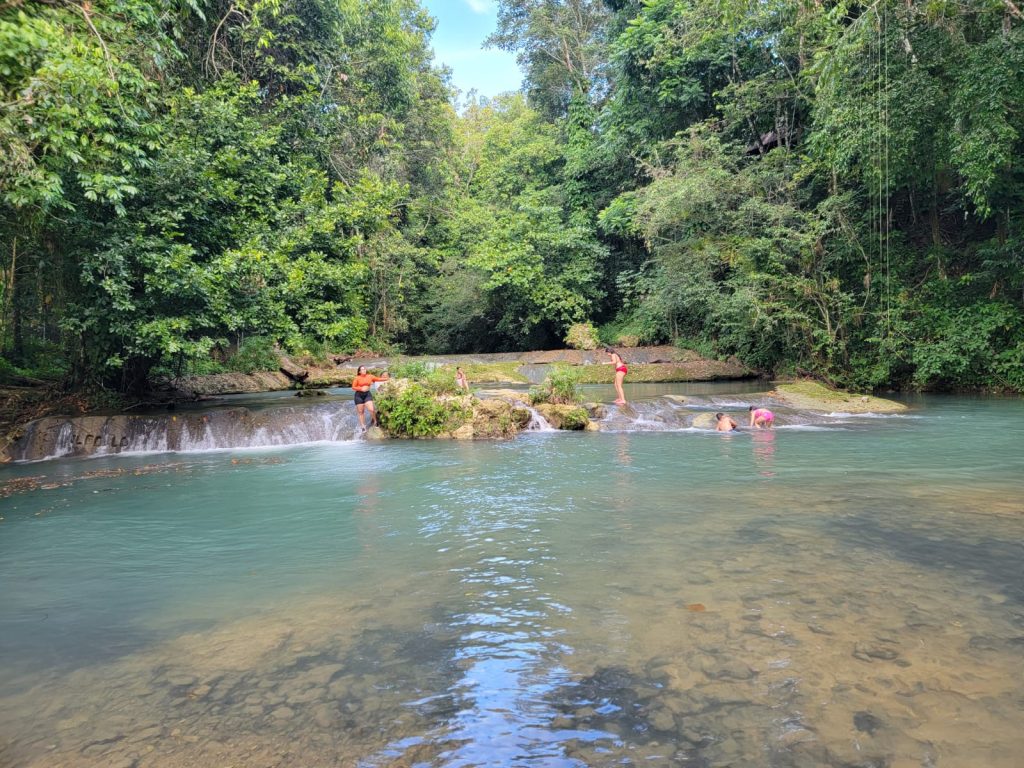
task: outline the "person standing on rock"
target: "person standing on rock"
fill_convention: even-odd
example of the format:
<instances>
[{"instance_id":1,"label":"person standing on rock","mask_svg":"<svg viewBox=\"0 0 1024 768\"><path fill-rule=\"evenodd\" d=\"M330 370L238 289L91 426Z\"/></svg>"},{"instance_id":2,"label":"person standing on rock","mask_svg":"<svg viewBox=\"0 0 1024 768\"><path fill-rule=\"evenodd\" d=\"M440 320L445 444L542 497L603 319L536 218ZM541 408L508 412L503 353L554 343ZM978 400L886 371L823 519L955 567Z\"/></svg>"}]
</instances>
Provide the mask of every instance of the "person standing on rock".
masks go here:
<instances>
[{"instance_id":1,"label":"person standing on rock","mask_svg":"<svg viewBox=\"0 0 1024 768\"><path fill-rule=\"evenodd\" d=\"M470 388L468 382L466 375L461 367L457 367L455 379L457 387L462 390L468 392Z\"/></svg>"},{"instance_id":2,"label":"person standing on rock","mask_svg":"<svg viewBox=\"0 0 1024 768\"><path fill-rule=\"evenodd\" d=\"M371 426L377 426L377 418L371 388L374 382L387 381L389 377L387 373L381 378L367 373L366 366L358 366L357 375L353 378L351 386L354 391L354 401L361 429L366 430L364 412L368 408L371 419Z\"/></svg>"},{"instance_id":3,"label":"person standing on rock","mask_svg":"<svg viewBox=\"0 0 1024 768\"><path fill-rule=\"evenodd\" d=\"M623 384L624 378L628 371L627 365L621 356L611 348L605 348L605 352L610 356L610 361L614 367L614 382L617 398L614 403L618 405L625 405L626 401L624 393Z\"/></svg>"}]
</instances>

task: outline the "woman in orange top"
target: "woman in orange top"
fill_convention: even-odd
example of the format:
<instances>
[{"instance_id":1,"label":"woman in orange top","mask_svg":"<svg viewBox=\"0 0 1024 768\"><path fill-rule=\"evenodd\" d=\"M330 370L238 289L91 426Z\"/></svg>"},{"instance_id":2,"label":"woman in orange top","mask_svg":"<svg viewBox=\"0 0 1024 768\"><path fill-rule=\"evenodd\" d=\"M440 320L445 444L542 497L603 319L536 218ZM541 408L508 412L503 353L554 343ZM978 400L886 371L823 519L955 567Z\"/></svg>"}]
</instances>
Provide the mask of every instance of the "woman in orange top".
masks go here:
<instances>
[{"instance_id":1,"label":"woman in orange top","mask_svg":"<svg viewBox=\"0 0 1024 768\"><path fill-rule=\"evenodd\" d=\"M354 391L354 401L361 429L365 430L364 411L368 406L371 417L371 426L377 426L377 417L371 391L372 383L388 380L388 375L377 377L366 372L366 366L358 366L357 375L353 378L351 386Z\"/></svg>"}]
</instances>

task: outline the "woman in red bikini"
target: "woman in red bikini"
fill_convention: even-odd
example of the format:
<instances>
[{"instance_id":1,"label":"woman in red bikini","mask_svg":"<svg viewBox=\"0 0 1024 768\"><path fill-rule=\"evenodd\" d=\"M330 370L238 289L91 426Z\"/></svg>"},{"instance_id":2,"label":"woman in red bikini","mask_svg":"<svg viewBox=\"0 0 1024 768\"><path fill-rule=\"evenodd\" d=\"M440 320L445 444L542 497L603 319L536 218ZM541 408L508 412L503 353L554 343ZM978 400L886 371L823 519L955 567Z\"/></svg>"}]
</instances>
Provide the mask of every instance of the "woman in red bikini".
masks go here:
<instances>
[{"instance_id":1,"label":"woman in red bikini","mask_svg":"<svg viewBox=\"0 0 1024 768\"><path fill-rule=\"evenodd\" d=\"M623 382L628 370L625 362L619 354L610 348L605 348L605 352L611 357L610 361L614 367L614 384L617 395L617 399L613 402L618 405L625 405L626 401L623 388Z\"/></svg>"}]
</instances>

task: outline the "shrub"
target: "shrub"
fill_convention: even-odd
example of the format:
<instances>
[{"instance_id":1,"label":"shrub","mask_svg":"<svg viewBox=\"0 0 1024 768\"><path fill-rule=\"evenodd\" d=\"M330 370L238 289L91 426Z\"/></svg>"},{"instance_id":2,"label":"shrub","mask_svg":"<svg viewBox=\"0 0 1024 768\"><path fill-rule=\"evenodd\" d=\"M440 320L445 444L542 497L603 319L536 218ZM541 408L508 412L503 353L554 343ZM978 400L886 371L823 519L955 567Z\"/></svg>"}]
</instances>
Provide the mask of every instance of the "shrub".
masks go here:
<instances>
[{"instance_id":1,"label":"shrub","mask_svg":"<svg viewBox=\"0 0 1024 768\"><path fill-rule=\"evenodd\" d=\"M554 366L542 384L530 390L530 399L533 404L545 402L555 404L578 404L582 398L578 385L579 375L575 369L567 366Z\"/></svg>"},{"instance_id":2,"label":"shrub","mask_svg":"<svg viewBox=\"0 0 1024 768\"><path fill-rule=\"evenodd\" d=\"M602 325L597 332L600 345L624 347L635 347L646 341L652 341L658 334L653 334L649 339L633 324L616 321Z\"/></svg>"},{"instance_id":3,"label":"shrub","mask_svg":"<svg viewBox=\"0 0 1024 768\"><path fill-rule=\"evenodd\" d=\"M54 381L61 379L68 373L69 367L61 347L57 344L36 339L24 339L23 344L23 358L17 362L0 356L0 381L18 377Z\"/></svg>"},{"instance_id":4,"label":"shrub","mask_svg":"<svg viewBox=\"0 0 1024 768\"><path fill-rule=\"evenodd\" d=\"M288 338L285 345L288 352L297 360L306 365L314 365L325 366L331 362L329 345L315 336L308 335L295 335Z\"/></svg>"},{"instance_id":5,"label":"shrub","mask_svg":"<svg viewBox=\"0 0 1024 768\"><path fill-rule=\"evenodd\" d=\"M423 378L421 383L431 392L436 395L449 394L457 394L459 391L455 381L455 372L447 367L440 367L429 371Z\"/></svg>"},{"instance_id":6,"label":"shrub","mask_svg":"<svg viewBox=\"0 0 1024 768\"><path fill-rule=\"evenodd\" d=\"M246 339L239 345L238 351L225 362L224 366L227 370L247 374L263 371L272 371L278 368L278 356L273 338L268 337L254 336Z\"/></svg>"},{"instance_id":7,"label":"shrub","mask_svg":"<svg viewBox=\"0 0 1024 768\"><path fill-rule=\"evenodd\" d=\"M583 323L576 323L570 326L564 340L567 345L573 349L586 350L594 350L600 346L597 329L589 322Z\"/></svg>"},{"instance_id":8,"label":"shrub","mask_svg":"<svg viewBox=\"0 0 1024 768\"><path fill-rule=\"evenodd\" d=\"M210 357L205 357L187 361L185 368L187 375L207 375L224 373L228 370L225 365Z\"/></svg>"},{"instance_id":9,"label":"shrub","mask_svg":"<svg viewBox=\"0 0 1024 768\"><path fill-rule=\"evenodd\" d=\"M454 373L450 366L435 366L419 361L410 361L390 366L389 373L393 378L402 379L410 379L422 385L430 392L436 395L457 394L458 388L455 382Z\"/></svg>"},{"instance_id":10,"label":"shrub","mask_svg":"<svg viewBox=\"0 0 1024 768\"><path fill-rule=\"evenodd\" d=\"M432 437L455 430L471 417L471 410L459 400L440 400L424 385L410 380L402 386L385 386L379 390L376 399L380 425L389 434L395 437L415 438Z\"/></svg>"},{"instance_id":11,"label":"shrub","mask_svg":"<svg viewBox=\"0 0 1024 768\"><path fill-rule=\"evenodd\" d=\"M389 371L391 376L395 378L403 378L421 381L426 378L430 370L424 362L418 361L399 362L390 366Z\"/></svg>"}]
</instances>

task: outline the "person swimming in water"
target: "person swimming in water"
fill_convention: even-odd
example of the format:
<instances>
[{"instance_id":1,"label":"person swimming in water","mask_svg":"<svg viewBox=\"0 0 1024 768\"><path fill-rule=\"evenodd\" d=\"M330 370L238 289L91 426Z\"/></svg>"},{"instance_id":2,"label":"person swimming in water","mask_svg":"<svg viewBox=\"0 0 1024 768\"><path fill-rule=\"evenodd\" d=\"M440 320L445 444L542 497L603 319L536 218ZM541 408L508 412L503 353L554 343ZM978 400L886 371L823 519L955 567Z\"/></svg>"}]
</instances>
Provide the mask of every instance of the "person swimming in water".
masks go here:
<instances>
[{"instance_id":1,"label":"person swimming in water","mask_svg":"<svg viewBox=\"0 0 1024 768\"><path fill-rule=\"evenodd\" d=\"M351 387L354 391L354 401L361 429L365 430L364 411L368 408L371 418L371 426L376 426L378 422L371 389L373 382L387 381L389 377L387 373L381 378L367 373L366 366L361 365L357 369L357 375L352 379Z\"/></svg>"},{"instance_id":2,"label":"person swimming in water","mask_svg":"<svg viewBox=\"0 0 1024 768\"><path fill-rule=\"evenodd\" d=\"M626 401L623 388L623 382L628 369L622 357L611 348L605 348L604 352L610 356L610 361L614 367L614 385L617 395L617 399L613 402L618 405L625 405Z\"/></svg>"},{"instance_id":3,"label":"person swimming in water","mask_svg":"<svg viewBox=\"0 0 1024 768\"><path fill-rule=\"evenodd\" d=\"M715 430L718 432L728 432L737 429L738 425L732 418L722 413L715 413L716 422L716 426Z\"/></svg>"},{"instance_id":4,"label":"person swimming in water","mask_svg":"<svg viewBox=\"0 0 1024 768\"><path fill-rule=\"evenodd\" d=\"M750 418L749 427L768 428L773 427L774 421L774 415L770 410L763 408L758 408L754 406L749 406Z\"/></svg>"}]
</instances>

